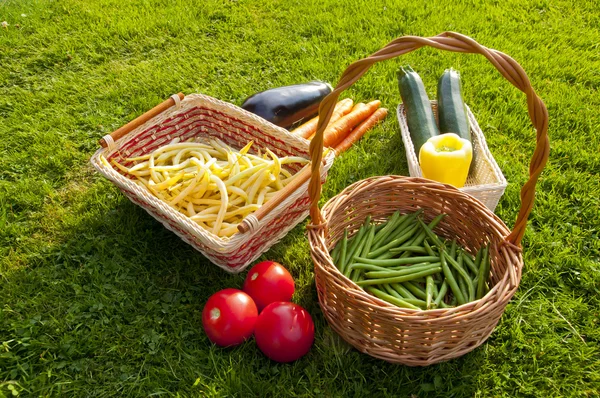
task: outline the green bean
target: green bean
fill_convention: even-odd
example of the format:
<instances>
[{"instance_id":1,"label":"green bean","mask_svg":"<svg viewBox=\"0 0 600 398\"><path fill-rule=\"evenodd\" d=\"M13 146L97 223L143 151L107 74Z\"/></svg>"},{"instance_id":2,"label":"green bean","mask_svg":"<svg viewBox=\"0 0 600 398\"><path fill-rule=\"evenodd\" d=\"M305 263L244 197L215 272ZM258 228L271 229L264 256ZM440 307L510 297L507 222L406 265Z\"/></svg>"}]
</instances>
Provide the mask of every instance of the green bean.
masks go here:
<instances>
[{"instance_id":1,"label":"green bean","mask_svg":"<svg viewBox=\"0 0 600 398\"><path fill-rule=\"evenodd\" d=\"M406 299L401 295L396 291L396 290L392 288L390 284L384 284L380 286L383 287L388 293L389 294L397 298L402 299Z\"/></svg>"},{"instance_id":2,"label":"green bean","mask_svg":"<svg viewBox=\"0 0 600 398\"><path fill-rule=\"evenodd\" d=\"M374 249L378 249L385 245L389 244L398 238L406 234L409 230L413 228L415 224L414 219L421 213L418 211L413 213L407 214L401 218L401 223L400 219L395 226L394 229L389 232L378 244L378 245L373 247ZM397 246L401 243L397 243L392 246ZM410 239L409 236L406 240Z\"/></svg>"},{"instance_id":3,"label":"green bean","mask_svg":"<svg viewBox=\"0 0 600 398\"><path fill-rule=\"evenodd\" d=\"M417 297L411 293L408 289L405 288L403 284L397 283L391 283L390 286L395 290L402 296L408 299L416 299ZM406 283L410 283L408 282L403 282Z\"/></svg>"},{"instance_id":4,"label":"green bean","mask_svg":"<svg viewBox=\"0 0 600 398\"><path fill-rule=\"evenodd\" d=\"M341 246L341 242L338 241L331 252L330 253L334 265L338 266L339 254L340 254Z\"/></svg>"},{"instance_id":5,"label":"green bean","mask_svg":"<svg viewBox=\"0 0 600 398\"><path fill-rule=\"evenodd\" d=\"M474 291L474 289L467 287L467 283L472 286L470 278L464 278L465 273L468 277L468 272L462 268L461 264L457 262L449 255L446 259L449 263L451 258L457 266L450 264L453 266L451 267L454 276L464 297L466 302L471 301L470 296L470 291Z\"/></svg>"},{"instance_id":6,"label":"green bean","mask_svg":"<svg viewBox=\"0 0 600 398\"><path fill-rule=\"evenodd\" d=\"M402 285L418 298L421 299L425 300L426 298L426 294L424 290L417 285L411 281L406 281L402 283Z\"/></svg>"},{"instance_id":7,"label":"green bean","mask_svg":"<svg viewBox=\"0 0 600 398\"><path fill-rule=\"evenodd\" d=\"M422 245L424 241L427 236L426 232L422 230L411 242L409 242L408 246L413 246L422 247ZM432 229L436 227L439 223L445 216L445 214L441 214L437 216L430 222L429 227L430 228ZM404 258L409 256L412 254L408 251L405 252L399 257Z\"/></svg>"},{"instance_id":8,"label":"green bean","mask_svg":"<svg viewBox=\"0 0 600 398\"><path fill-rule=\"evenodd\" d=\"M376 248L380 246L385 240L390 238L394 231L397 226L401 224L407 219L408 215L403 215L394 219L393 215L389 221L387 221L385 225L375 236L372 243L372 247Z\"/></svg>"},{"instance_id":9,"label":"green bean","mask_svg":"<svg viewBox=\"0 0 600 398\"><path fill-rule=\"evenodd\" d=\"M343 265L344 273L346 275L347 267L351 264L358 245L359 245L361 240L364 235L366 229L364 225L362 225L357 233L350 239L351 243L347 250L345 261Z\"/></svg>"},{"instance_id":10,"label":"green bean","mask_svg":"<svg viewBox=\"0 0 600 398\"><path fill-rule=\"evenodd\" d=\"M457 282L460 290L466 302L470 302L469 295L469 291L463 277L460 274L456 275L455 273L455 279Z\"/></svg>"},{"instance_id":11,"label":"green bean","mask_svg":"<svg viewBox=\"0 0 600 398\"><path fill-rule=\"evenodd\" d=\"M388 293L389 294L401 300L419 307L423 309L425 309L426 305L425 301L414 298L408 298L404 297L389 284L383 284L385 285L381 285Z\"/></svg>"},{"instance_id":12,"label":"green bean","mask_svg":"<svg viewBox=\"0 0 600 398\"><path fill-rule=\"evenodd\" d=\"M392 266L410 264L415 264L425 262L433 262L441 260L436 256L420 256L418 257L414 257L397 259L375 259L359 257L356 258L357 261L363 263L384 266Z\"/></svg>"},{"instance_id":13,"label":"green bean","mask_svg":"<svg viewBox=\"0 0 600 398\"><path fill-rule=\"evenodd\" d=\"M438 236L420 219L418 219L418 221L421 227L425 231L427 235L438 248L438 250L442 250L441 249L444 245Z\"/></svg>"},{"instance_id":14,"label":"green bean","mask_svg":"<svg viewBox=\"0 0 600 398\"><path fill-rule=\"evenodd\" d=\"M444 280L434 301L436 305L436 306L440 307L446 294L448 289L448 285L446 281L447 280Z\"/></svg>"},{"instance_id":15,"label":"green bean","mask_svg":"<svg viewBox=\"0 0 600 398\"><path fill-rule=\"evenodd\" d=\"M426 309L431 309L432 303L433 291L434 281L433 277L430 275L426 277L427 282L426 283Z\"/></svg>"},{"instance_id":16,"label":"green bean","mask_svg":"<svg viewBox=\"0 0 600 398\"><path fill-rule=\"evenodd\" d=\"M369 226L365 226L365 232L361 238L360 242L359 242L352 259L353 260L358 257L361 257L365 246L369 240L369 236L374 226L370 225Z\"/></svg>"},{"instance_id":17,"label":"green bean","mask_svg":"<svg viewBox=\"0 0 600 398\"><path fill-rule=\"evenodd\" d=\"M415 225L413 226L408 226L407 229L400 231L401 235L395 238L390 242L370 252L368 255L369 258L373 258L378 256L386 252L391 248L396 247L400 245L410 239L414 234L419 226Z\"/></svg>"},{"instance_id":18,"label":"green bean","mask_svg":"<svg viewBox=\"0 0 600 398\"><path fill-rule=\"evenodd\" d=\"M416 299L402 299L405 301L410 304L412 304L419 307L421 309L425 310L426 308L426 302L422 300Z\"/></svg>"},{"instance_id":19,"label":"green bean","mask_svg":"<svg viewBox=\"0 0 600 398\"><path fill-rule=\"evenodd\" d=\"M474 301L475 299L476 289L476 285L472 283L472 281L469 275L467 270L464 267L463 256L459 254L458 257L458 261L457 261L460 268L464 269L465 271L466 278L464 280L465 284L466 284L472 288L467 288L468 296L468 301Z\"/></svg>"},{"instance_id":20,"label":"green bean","mask_svg":"<svg viewBox=\"0 0 600 398\"><path fill-rule=\"evenodd\" d=\"M354 263L356 258L361 255L362 251L366 245L368 241L370 234L373 229L373 225L370 225L366 226L366 231L362 238L360 243L359 243L354 255L350 260L350 264ZM350 278L353 280L356 278L352 277ZM358 277L358 275L355 276Z\"/></svg>"},{"instance_id":21,"label":"green bean","mask_svg":"<svg viewBox=\"0 0 600 398\"><path fill-rule=\"evenodd\" d=\"M477 288L476 298L479 299L485 295L486 291L486 282L489 277L490 269L491 269L489 255L489 247L490 246L486 245L483 250L481 264L479 270L479 278Z\"/></svg>"},{"instance_id":22,"label":"green bean","mask_svg":"<svg viewBox=\"0 0 600 398\"><path fill-rule=\"evenodd\" d=\"M375 225L375 233L379 232L381 230L385 227L386 224L384 223L379 224Z\"/></svg>"},{"instance_id":23,"label":"green bean","mask_svg":"<svg viewBox=\"0 0 600 398\"><path fill-rule=\"evenodd\" d=\"M410 266L406 266L399 270L373 271L369 271L364 275L368 278L373 278L377 279L384 278L388 278L400 276L414 273L440 266L440 263L428 263L426 264L419 264Z\"/></svg>"},{"instance_id":24,"label":"green bean","mask_svg":"<svg viewBox=\"0 0 600 398\"><path fill-rule=\"evenodd\" d=\"M420 308L403 300L397 298L381 291L381 290L377 289L373 287L367 287L365 290L377 297L381 299L399 307L413 309L420 309Z\"/></svg>"},{"instance_id":25,"label":"green bean","mask_svg":"<svg viewBox=\"0 0 600 398\"><path fill-rule=\"evenodd\" d=\"M367 271L388 271L388 269L383 267L376 266L371 264L354 263L349 266L350 270L349 271L350 273L352 270Z\"/></svg>"},{"instance_id":26,"label":"green bean","mask_svg":"<svg viewBox=\"0 0 600 398\"><path fill-rule=\"evenodd\" d=\"M449 255L452 259L456 259L456 255L457 245L455 238L452 242Z\"/></svg>"},{"instance_id":27,"label":"green bean","mask_svg":"<svg viewBox=\"0 0 600 398\"><path fill-rule=\"evenodd\" d=\"M418 272L390 278L374 279L367 279L362 281L358 281L357 284L361 286L375 285L385 283L394 283L408 281L412 280L429 275L432 275L436 273L441 272L442 269L438 266L430 269L426 269Z\"/></svg>"},{"instance_id":28,"label":"green bean","mask_svg":"<svg viewBox=\"0 0 600 398\"><path fill-rule=\"evenodd\" d=\"M457 304L457 297L455 296L453 296L449 304L449 307L455 307Z\"/></svg>"},{"instance_id":29,"label":"green bean","mask_svg":"<svg viewBox=\"0 0 600 398\"><path fill-rule=\"evenodd\" d=\"M375 232L375 226L371 225L365 244L361 253L361 257L366 257L371 247Z\"/></svg>"},{"instance_id":30,"label":"green bean","mask_svg":"<svg viewBox=\"0 0 600 398\"><path fill-rule=\"evenodd\" d=\"M468 292L464 297L466 301L469 297L475 297L475 287L472 283L471 279L468 274L466 270L458 263L453 258L452 259L448 253L444 252L446 259L453 267L457 271L464 281L464 285L461 291ZM459 287L460 285L460 278L459 280Z\"/></svg>"},{"instance_id":31,"label":"green bean","mask_svg":"<svg viewBox=\"0 0 600 398\"><path fill-rule=\"evenodd\" d=\"M417 246L422 244L427 235L425 231L423 231L409 244L412 246ZM429 224L428 227L432 230L437 226L446 215L447 214L440 214L434 218Z\"/></svg>"},{"instance_id":32,"label":"green bean","mask_svg":"<svg viewBox=\"0 0 600 398\"><path fill-rule=\"evenodd\" d=\"M360 271L352 268L353 267L349 267L350 272L346 275L348 278L354 282L358 282L359 281L359 277L362 275Z\"/></svg>"},{"instance_id":33,"label":"green bean","mask_svg":"<svg viewBox=\"0 0 600 398\"><path fill-rule=\"evenodd\" d=\"M423 247L419 246L409 245L411 246L403 246L395 248L391 248L389 251L392 253L400 253L404 251L417 253L422 254L427 254L426 250Z\"/></svg>"},{"instance_id":34,"label":"green bean","mask_svg":"<svg viewBox=\"0 0 600 398\"><path fill-rule=\"evenodd\" d=\"M425 248L428 255L429 254L431 256L435 256L435 254L432 248L427 240L425 240L424 243Z\"/></svg>"},{"instance_id":35,"label":"green bean","mask_svg":"<svg viewBox=\"0 0 600 398\"><path fill-rule=\"evenodd\" d=\"M372 243L373 247L377 247L381 240L385 238L396 226L400 219L408 217L407 215L400 217L399 211L396 211L385 223L381 224L384 227L379 231L377 232Z\"/></svg>"},{"instance_id":36,"label":"green bean","mask_svg":"<svg viewBox=\"0 0 600 398\"><path fill-rule=\"evenodd\" d=\"M338 268L342 274L344 273L345 269L345 265L347 252L348 234L348 230L347 227L344 231L344 235L342 239L341 245L341 249L339 265Z\"/></svg>"},{"instance_id":37,"label":"green bean","mask_svg":"<svg viewBox=\"0 0 600 398\"><path fill-rule=\"evenodd\" d=\"M462 256L464 260L464 261L467 265L472 273L476 276L478 275L478 269L473 261L473 260L470 255L466 252L462 252Z\"/></svg>"},{"instance_id":38,"label":"green bean","mask_svg":"<svg viewBox=\"0 0 600 398\"><path fill-rule=\"evenodd\" d=\"M441 267L447 281L453 293L459 304L465 304L465 299L461 292L457 283L451 271L446 262L447 257L444 249L441 249L441 254L440 258L441 262Z\"/></svg>"},{"instance_id":39,"label":"green bean","mask_svg":"<svg viewBox=\"0 0 600 398\"><path fill-rule=\"evenodd\" d=\"M483 247L481 247L476 254L475 260L474 261L477 269L479 273L479 269L482 256L483 252ZM477 274L479 274L478 272Z\"/></svg>"},{"instance_id":40,"label":"green bean","mask_svg":"<svg viewBox=\"0 0 600 398\"><path fill-rule=\"evenodd\" d=\"M414 225L414 221L424 210L420 209L412 213L408 213L401 217L402 221L397 223L393 230L390 232L389 236L383 239L382 243L386 244L384 243L391 241L391 236L397 235L403 230L410 226Z\"/></svg>"}]
</instances>

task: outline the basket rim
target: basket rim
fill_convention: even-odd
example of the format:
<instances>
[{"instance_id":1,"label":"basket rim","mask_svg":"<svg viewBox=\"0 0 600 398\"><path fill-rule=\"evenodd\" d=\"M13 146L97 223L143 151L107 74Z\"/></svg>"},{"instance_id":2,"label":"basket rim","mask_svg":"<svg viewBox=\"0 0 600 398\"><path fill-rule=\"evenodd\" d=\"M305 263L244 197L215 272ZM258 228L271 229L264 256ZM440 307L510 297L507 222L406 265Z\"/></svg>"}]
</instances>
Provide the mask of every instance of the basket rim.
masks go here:
<instances>
[{"instance_id":1,"label":"basket rim","mask_svg":"<svg viewBox=\"0 0 600 398\"><path fill-rule=\"evenodd\" d=\"M172 107L141 125L117 140L114 148L98 148L89 160L96 170L120 189L124 187L130 192L134 193L136 198L141 198L155 209L166 214L169 219L202 243L223 255L236 253L240 247L254 238L264 225L270 224L278 215L281 211L276 210L287 208L307 190L308 181L298 188L294 193L283 200L281 204L268 214L259 222L261 226L252 231L242 233L238 232L226 239L216 236L211 231L206 231L186 216L174 209L165 202L139 187L136 183L116 171L102 162L101 156L107 157L118 151L125 145L130 142L150 128L158 125L186 110L192 109L198 106L217 110L249 122L265 134L278 138L284 137L286 141L292 141L296 147L301 147L308 153L309 141L269 122L233 104L202 94L191 94L182 99L180 107ZM325 177L334 160L334 155L332 151L326 155L321 174ZM298 154L302 157L310 161L310 156ZM228 267L229 271L237 268ZM146 206L138 205L146 210Z\"/></svg>"},{"instance_id":2,"label":"basket rim","mask_svg":"<svg viewBox=\"0 0 600 398\"><path fill-rule=\"evenodd\" d=\"M322 207L322 213L325 220L325 228L309 230L309 240L312 254L314 249L313 240L318 243L328 261L323 265L313 257L313 264L325 267L339 279L343 281L352 288L351 292L368 299L379 303L380 307L389 309L396 314L408 319L418 315L429 314L436 315L434 319L423 320L424 323L433 323L437 320L442 321L454 316L458 313L476 314L486 308L490 298L502 288L508 284L513 296L518 287L519 281L511 281L511 277L508 267L500 279L482 298L454 307L426 310L403 308L396 306L369 294L349 278L342 274L333 262L328 249L336 244L334 242L328 248L326 236L330 217L341 208L342 204L351 200L353 192L366 182L387 179L391 183L416 182L428 188L453 192L468 201L475 204L478 210L485 213L498 224L505 232L498 250L510 250L522 259L522 248L514 245L506 240L511 231L497 215L478 199L455 187L420 177L390 175L384 176L375 176L354 182L338 194L328 200ZM441 313L443 316L436 316Z\"/></svg>"}]
</instances>

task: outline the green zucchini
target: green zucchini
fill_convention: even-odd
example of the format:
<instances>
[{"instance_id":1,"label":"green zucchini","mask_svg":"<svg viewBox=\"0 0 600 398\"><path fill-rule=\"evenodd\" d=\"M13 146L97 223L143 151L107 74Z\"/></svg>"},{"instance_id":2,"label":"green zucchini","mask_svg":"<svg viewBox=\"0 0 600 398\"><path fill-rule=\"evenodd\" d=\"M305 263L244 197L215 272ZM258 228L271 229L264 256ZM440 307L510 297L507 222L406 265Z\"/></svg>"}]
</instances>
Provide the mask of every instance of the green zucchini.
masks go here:
<instances>
[{"instance_id":1,"label":"green zucchini","mask_svg":"<svg viewBox=\"0 0 600 398\"><path fill-rule=\"evenodd\" d=\"M471 141L471 137L466 107L463 101L461 90L461 81L459 72L451 68L443 73L438 82L437 96L439 127L440 134L450 133L454 133L464 139Z\"/></svg>"},{"instance_id":2,"label":"green zucchini","mask_svg":"<svg viewBox=\"0 0 600 398\"><path fill-rule=\"evenodd\" d=\"M421 147L427 140L434 136L439 135L439 132L428 95L427 94L423 83L419 75L409 66L402 67L398 74L400 94L405 107L407 122L411 138L417 158Z\"/></svg>"}]
</instances>

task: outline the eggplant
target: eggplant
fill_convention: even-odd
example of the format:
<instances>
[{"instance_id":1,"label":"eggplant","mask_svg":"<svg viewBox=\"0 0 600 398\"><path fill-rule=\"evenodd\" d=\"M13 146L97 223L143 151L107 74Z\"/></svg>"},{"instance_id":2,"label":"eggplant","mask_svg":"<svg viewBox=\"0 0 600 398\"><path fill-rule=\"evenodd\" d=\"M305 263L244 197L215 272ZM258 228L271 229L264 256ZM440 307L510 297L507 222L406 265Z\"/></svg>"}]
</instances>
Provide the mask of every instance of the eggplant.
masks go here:
<instances>
[{"instance_id":1,"label":"eggplant","mask_svg":"<svg viewBox=\"0 0 600 398\"><path fill-rule=\"evenodd\" d=\"M288 128L299 121L316 115L321 101L332 91L331 85L327 83L319 81L313 81L305 83L297 84L270 89L255 94L247 98L241 106L242 108L259 116L276 125L284 128Z\"/></svg>"}]
</instances>

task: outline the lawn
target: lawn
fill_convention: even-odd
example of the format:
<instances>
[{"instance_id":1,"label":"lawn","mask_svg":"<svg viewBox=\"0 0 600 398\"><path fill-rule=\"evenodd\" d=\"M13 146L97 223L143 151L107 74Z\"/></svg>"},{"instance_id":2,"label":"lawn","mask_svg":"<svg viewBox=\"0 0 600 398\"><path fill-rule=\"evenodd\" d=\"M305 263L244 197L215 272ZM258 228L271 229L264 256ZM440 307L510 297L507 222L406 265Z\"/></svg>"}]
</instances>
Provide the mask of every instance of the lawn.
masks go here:
<instances>
[{"instance_id":1,"label":"lawn","mask_svg":"<svg viewBox=\"0 0 600 398\"><path fill-rule=\"evenodd\" d=\"M193 1L117 0L0 0L0 20L9 22L0 32L0 396L236 396L579 397L600 397L600 133L600 29L600 7L593 1L542 0L468 1L458 5L445 1L355 1L197 0ZM245 273L230 275L214 265L134 204L92 169L88 160L98 147L97 140L177 92L205 94L239 105L247 95L267 88L317 79L335 83L346 66L402 35L432 36L447 30L457 31L512 56L522 65L550 113L551 156L538 184L536 201L523 242L525 266L522 282L492 336L481 347L458 359L420 369L395 365L361 354L338 337L327 324L319 308L304 222L261 257L285 263L297 282L294 300L309 310L316 324L315 344L309 354L293 364L275 364L262 355L252 340L230 350L212 346L201 328L201 311L207 298L221 288L241 286ZM519 189L526 180L535 134L527 115L525 96L504 80L483 57L422 49L401 58L376 65L344 95L363 101L377 98L392 111L400 101L395 72L406 63L419 72L432 96L440 73L451 65L462 73L464 98L478 119L491 151L510 184L495 211L511 228L519 210ZM409 174L394 111L386 120L334 163L322 195L325 201L353 182L372 175Z\"/></svg>"}]
</instances>

